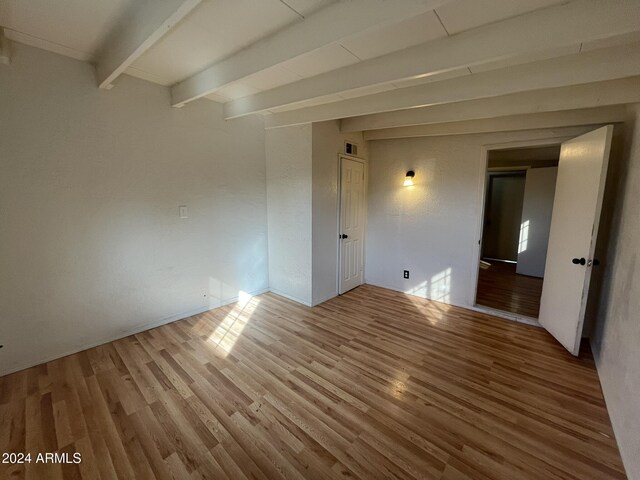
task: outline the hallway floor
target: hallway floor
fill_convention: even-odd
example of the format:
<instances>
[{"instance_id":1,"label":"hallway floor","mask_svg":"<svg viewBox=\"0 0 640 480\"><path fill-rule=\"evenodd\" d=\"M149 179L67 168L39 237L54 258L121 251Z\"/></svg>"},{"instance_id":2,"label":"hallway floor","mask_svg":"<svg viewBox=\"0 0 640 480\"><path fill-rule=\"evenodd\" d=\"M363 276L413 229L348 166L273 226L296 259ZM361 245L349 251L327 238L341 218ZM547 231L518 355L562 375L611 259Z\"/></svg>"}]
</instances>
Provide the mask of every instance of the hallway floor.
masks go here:
<instances>
[{"instance_id":1,"label":"hallway floor","mask_svg":"<svg viewBox=\"0 0 640 480\"><path fill-rule=\"evenodd\" d=\"M537 319L540 307L540 299L542 291L543 279L516 274L516 264L491 260L491 268L486 270L480 269L479 274L476 302L480 305Z\"/></svg>"}]
</instances>

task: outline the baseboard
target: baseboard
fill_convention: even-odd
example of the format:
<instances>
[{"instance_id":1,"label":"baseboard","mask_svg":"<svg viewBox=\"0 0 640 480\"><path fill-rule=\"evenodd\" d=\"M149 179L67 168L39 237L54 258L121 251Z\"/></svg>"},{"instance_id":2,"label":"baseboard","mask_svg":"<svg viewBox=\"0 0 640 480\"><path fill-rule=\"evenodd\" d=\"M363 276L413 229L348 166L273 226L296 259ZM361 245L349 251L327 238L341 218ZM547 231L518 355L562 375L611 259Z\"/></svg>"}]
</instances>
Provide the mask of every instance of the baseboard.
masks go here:
<instances>
[{"instance_id":1,"label":"baseboard","mask_svg":"<svg viewBox=\"0 0 640 480\"><path fill-rule=\"evenodd\" d=\"M311 306L316 306L321 304L338 296L338 294L336 293L330 295L320 299L320 300L313 302Z\"/></svg>"},{"instance_id":2,"label":"baseboard","mask_svg":"<svg viewBox=\"0 0 640 480\"><path fill-rule=\"evenodd\" d=\"M459 307L485 314L513 321L540 328L543 328L541 324L534 318L520 315L505 311L495 309L488 307L480 306L482 305L470 306L467 305Z\"/></svg>"},{"instance_id":3,"label":"baseboard","mask_svg":"<svg viewBox=\"0 0 640 480\"><path fill-rule=\"evenodd\" d=\"M285 293L280 291L276 289L270 288L269 291L277 295L309 307L312 307L311 303L302 300L298 298Z\"/></svg>"},{"instance_id":4,"label":"baseboard","mask_svg":"<svg viewBox=\"0 0 640 480\"><path fill-rule=\"evenodd\" d=\"M92 348L124 338L145 331L196 315L203 313L216 308L237 302L240 297L236 296L221 301L217 306L205 306L175 314L158 320L139 325L127 330L121 331L102 339L76 347L59 354L55 354L43 357L35 361L26 362L13 366L6 370L0 370L0 377L21 371L25 369L65 357ZM252 292L246 292L252 296L259 295L271 291L267 288L263 288Z\"/></svg>"},{"instance_id":5,"label":"baseboard","mask_svg":"<svg viewBox=\"0 0 640 480\"><path fill-rule=\"evenodd\" d=\"M529 317L525 317L515 314L485 307L475 306L467 304L454 303L454 302L447 303L432 299L426 296L414 294L401 290L394 286L390 286L367 282L368 284L395 291L406 295L410 295L432 301L465 309L472 311L478 312L497 317L537 327L541 327L537 320Z\"/></svg>"}]
</instances>

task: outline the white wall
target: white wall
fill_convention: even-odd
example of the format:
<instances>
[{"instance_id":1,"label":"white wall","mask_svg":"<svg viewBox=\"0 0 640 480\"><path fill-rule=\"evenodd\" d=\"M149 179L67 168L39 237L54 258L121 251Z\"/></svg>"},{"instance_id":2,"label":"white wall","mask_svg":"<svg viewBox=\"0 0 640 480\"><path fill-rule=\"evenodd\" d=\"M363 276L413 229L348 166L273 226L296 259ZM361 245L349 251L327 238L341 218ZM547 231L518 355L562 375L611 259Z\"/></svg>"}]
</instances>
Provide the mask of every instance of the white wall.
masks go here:
<instances>
[{"instance_id":1,"label":"white wall","mask_svg":"<svg viewBox=\"0 0 640 480\"><path fill-rule=\"evenodd\" d=\"M267 189L268 194L269 256L270 290L309 306L316 305L336 296L337 290L338 154L344 151L344 142L348 140L357 143L361 149L359 154L366 156L366 148L361 133L340 134L338 120L266 130Z\"/></svg>"},{"instance_id":2,"label":"white wall","mask_svg":"<svg viewBox=\"0 0 640 480\"><path fill-rule=\"evenodd\" d=\"M532 168L527 171L521 219L523 228L520 240L521 244L517 259L517 273L530 276L543 277L544 273L555 191L557 172L557 167L548 167L546 168Z\"/></svg>"},{"instance_id":3,"label":"white wall","mask_svg":"<svg viewBox=\"0 0 640 480\"><path fill-rule=\"evenodd\" d=\"M223 122L220 105L202 100L182 109L171 109L168 89L124 76L112 91L98 90L91 65L15 43L12 65L0 66L0 344L0 375L136 331L153 324L183 317L235 299L240 291L255 292L268 288L267 264L264 132L260 117ZM189 219L178 218L178 205L188 205Z\"/></svg>"},{"instance_id":4,"label":"white wall","mask_svg":"<svg viewBox=\"0 0 640 480\"><path fill-rule=\"evenodd\" d=\"M270 289L274 292L307 305L312 305L312 126L306 125L279 128L266 131L266 146L268 221L269 276Z\"/></svg>"},{"instance_id":5,"label":"white wall","mask_svg":"<svg viewBox=\"0 0 640 480\"><path fill-rule=\"evenodd\" d=\"M629 480L640 480L640 380L640 278L640 216L637 209L640 204L640 105L635 105L631 110L626 132L627 139L622 168L612 186L617 193L610 237L609 248L602 248L606 253L601 266L604 270L603 294L592 344L597 366L607 405Z\"/></svg>"},{"instance_id":6,"label":"white wall","mask_svg":"<svg viewBox=\"0 0 640 480\"><path fill-rule=\"evenodd\" d=\"M485 166L482 157L482 146L511 142L561 137L567 135L576 136L591 129L586 128L534 130L523 132L382 140L369 142L369 155L370 159L367 244L365 262L365 276L368 283L462 306L472 306L477 265L473 262L478 250L481 193L484 188ZM402 183L406 170L416 171L415 187L403 187ZM410 280L403 279L404 269L410 270Z\"/></svg>"},{"instance_id":7,"label":"white wall","mask_svg":"<svg viewBox=\"0 0 640 480\"><path fill-rule=\"evenodd\" d=\"M312 251L313 284L312 288L313 306L337 296L338 234L338 154L344 152L344 144L346 140L357 144L359 148L358 155L366 160L367 152L366 146L361 133L340 133L338 121L313 123L313 199L312 218L313 246Z\"/></svg>"}]
</instances>

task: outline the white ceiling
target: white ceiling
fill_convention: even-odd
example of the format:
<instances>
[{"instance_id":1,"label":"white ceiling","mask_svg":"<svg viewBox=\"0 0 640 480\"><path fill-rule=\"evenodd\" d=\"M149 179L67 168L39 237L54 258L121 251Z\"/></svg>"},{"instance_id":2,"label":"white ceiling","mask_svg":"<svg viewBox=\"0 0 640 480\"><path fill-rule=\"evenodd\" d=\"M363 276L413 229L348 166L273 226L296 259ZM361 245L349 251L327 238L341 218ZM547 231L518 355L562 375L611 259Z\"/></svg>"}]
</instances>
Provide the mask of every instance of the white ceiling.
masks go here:
<instances>
[{"instance_id":1,"label":"white ceiling","mask_svg":"<svg viewBox=\"0 0 640 480\"><path fill-rule=\"evenodd\" d=\"M527 0L523 1L513 0L458 0L449 4L444 5L436 10L447 31L451 35L483 25L492 23L553 5L566 4L570 0Z\"/></svg>"},{"instance_id":2,"label":"white ceiling","mask_svg":"<svg viewBox=\"0 0 640 480\"><path fill-rule=\"evenodd\" d=\"M343 42L342 45L361 60L369 59L448 35L434 11L428 11L422 14L401 22L368 32Z\"/></svg>"},{"instance_id":3,"label":"white ceiling","mask_svg":"<svg viewBox=\"0 0 640 480\"><path fill-rule=\"evenodd\" d=\"M201 4L131 65L125 73L164 85L172 85L260 40L296 22L303 22L305 17L336 0L203 0ZM224 102L306 78L471 28L558 3L563 0L457 0L402 22L367 31L357 36L298 57L218 90L207 98ZM8 28L7 36L15 40L83 60L92 61L118 22L135 4L135 0L0 0L0 25ZM344 95L348 98L359 92Z\"/></svg>"},{"instance_id":4,"label":"white ceiling","mask_svg":"<svg viewBox=\"0 0 640 480\"><path fill-rule=\"evenodd\" d=\"M157 43L137 60L132 66L137 71L148 73L160 79L163 84L171 85L189 76L259 40L295 22L302 21L300 15L279 0L204 0L201 4ZM135 70L127 72L136 76Z\"/></svg>"},{"instance_id":5,"label":"white ceiling","mask_svg":"<svg viewBox=\"0 0 640 480\"><path fill-rule=\"evenodd\" d=\"M136 0L0 0L0 26L8 28L7 36L14 40L84 61L93 61L95 54L119 21L134 4Z\"/></svg>"},{"instance_id":6,"label":"white ceiling","mask_svg":"<svg viewBox=\"0 0 640 480\"><path fill-rule=\"evenodd\" d=\"M417 45L537 10L568 3L568 0L444 0L432 3L437 7L397 23L381 25L282 62L219 88L207 96L211 101L224 102L252 95ZM198 6L126 69L127 74L167 86L174 85L218 62L267 37L301 22L321 9L330 7L336 0L203 0ZM139 0L0 0L0 22L10 39L86 61L95 61L102 47L111 37L117 26ZM606 40L535 52L515 58L440 73L426 77L369 86L320 97L271 109L277 112L383 92L388 90L457 77L573 53L577 51L610 46L613 40ZM640 39L639 33L616 41L628 42ZM429 0L405 0L416 2L427 4ZM369 0L372 4L383 0Z\"/></svg>"}]
</instances>

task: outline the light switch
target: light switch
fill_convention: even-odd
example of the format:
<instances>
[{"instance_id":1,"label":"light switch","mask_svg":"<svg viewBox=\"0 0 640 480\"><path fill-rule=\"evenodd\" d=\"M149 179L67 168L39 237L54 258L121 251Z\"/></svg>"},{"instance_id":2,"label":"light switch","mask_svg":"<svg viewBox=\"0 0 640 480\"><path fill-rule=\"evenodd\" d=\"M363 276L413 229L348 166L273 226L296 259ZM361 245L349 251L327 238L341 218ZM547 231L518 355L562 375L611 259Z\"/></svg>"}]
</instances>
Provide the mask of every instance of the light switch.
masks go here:
<instances>
[{"instance_id":1,"label":"light switch","mask_svg":"<svg viewBox=\"0 0 640 480\"><path fill-rule=\"evenodd\" d=\"M179 217L182 218L188 218L188 210L186 205L181 205L183 206L179 206Z\"/></svg>"}]
</instances>

